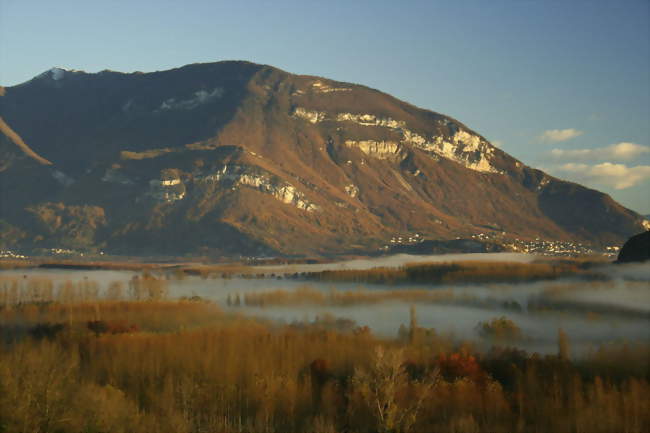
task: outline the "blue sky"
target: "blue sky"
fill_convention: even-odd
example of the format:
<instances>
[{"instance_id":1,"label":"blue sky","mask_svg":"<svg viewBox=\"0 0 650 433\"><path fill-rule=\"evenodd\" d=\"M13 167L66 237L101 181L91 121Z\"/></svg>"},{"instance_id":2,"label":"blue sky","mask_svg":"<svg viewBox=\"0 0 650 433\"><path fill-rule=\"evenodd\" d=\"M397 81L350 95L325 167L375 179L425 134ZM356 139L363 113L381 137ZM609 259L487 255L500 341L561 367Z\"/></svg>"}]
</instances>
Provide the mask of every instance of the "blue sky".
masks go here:
<instances>
[{"instance_id":1,"label":"blue sky","mask_svg":"<svg viewBox=\"0 0 650 433\"><path fill-rule=\"evenodd\" d=\"M157 71L196 62L240 59L269 64L294 73L309 74L368 85L425 108L455 117L525 163L544 169L557 176L605 191L625 206L646 214L650 212L650 0L602 0L416 1L257 1L235 2L207 1L80 1L0 0L0 85L16 85L55 65L95 72L103 69Z\"/></svg>"}]
</instances>

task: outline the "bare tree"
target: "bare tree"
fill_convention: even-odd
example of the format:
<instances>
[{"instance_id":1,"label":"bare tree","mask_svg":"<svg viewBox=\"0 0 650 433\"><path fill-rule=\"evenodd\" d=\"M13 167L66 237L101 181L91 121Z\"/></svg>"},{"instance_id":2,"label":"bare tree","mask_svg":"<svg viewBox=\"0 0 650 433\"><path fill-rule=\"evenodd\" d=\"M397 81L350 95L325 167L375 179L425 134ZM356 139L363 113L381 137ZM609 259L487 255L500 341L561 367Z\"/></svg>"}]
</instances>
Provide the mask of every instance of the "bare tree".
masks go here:
<instances>
[{"instance_id":1,"label":"bare tree","mask_svg":"<svg viewBox=\"0 0 650 433\"><path fill-rule=\"evenodd\" d=\"M420 381L411 381L404 366L403 349L386 351L382 346L377 346L372 365L368 369L357 368L352 379L353 389L361 395L363 401L369 408L376 419L378 431L382 433L398 433L410 431L415 423L423 402L430 394L438 379L439 375L437 369ZM405 394L409 398L404 398Z\"/></svg>"}]
</instances>

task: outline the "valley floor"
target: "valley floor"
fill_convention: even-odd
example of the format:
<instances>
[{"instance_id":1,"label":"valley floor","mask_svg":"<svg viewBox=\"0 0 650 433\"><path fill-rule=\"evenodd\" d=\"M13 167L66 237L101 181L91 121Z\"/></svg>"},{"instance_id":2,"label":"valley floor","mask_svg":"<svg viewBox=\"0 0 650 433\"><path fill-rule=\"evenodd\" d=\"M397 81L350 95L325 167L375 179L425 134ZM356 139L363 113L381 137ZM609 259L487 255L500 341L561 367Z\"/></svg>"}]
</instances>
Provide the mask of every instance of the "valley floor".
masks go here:
<instances>
[{"instance_id":1,"label":"valley floor","mask_svg":"<svg viewBox=\"0 0 650 433\"><path fill-rule=\"evenodd\" d=\"M118 271L26 270L0 271L0 432L520 432L644 432L650 430L650 339L643 333L627 340L602 342L587 349L577 350L581 338L574 329L554 327L552 347L543 355L522 349L532 338L524 316L502 314L504 300L514 293L499 286L472 286L491 294L506 293L500 302L480 306L473 300L472 308L487 311L482 321L473 316L473 339L429 327L427 306L467 300L451 289L414 289L392 284L382 290L380 283L367 290L322 290L315 279L307 286L288 290L270 285L294 281L256 274L198 273L174 270ZM614 280L594 281L593 276L567 285L564 273L551 286L542 285L547 294L579 296L559 305L549 302L541 306L558 326L568 316L597 314L591 321L600 331L615 321L618 327L626 323L607 296L614 290L627 290L627 297L647 290L647 268L616 270L625 287L613 288ZM410 312L407 319L389 335L351 319L327 313L307 314L315 306L367 310L383 319L374 306L393 308L401 301ZM355 271L357 279L400 278L404 272L417 272L418 278L440 277L440 265L418 265L398 271ZM599 295L606 308L597 313L566 309L580 300L583 284L590 285L589 298ZM286 322L254 313L280 307L306 311L303 319ZM350 280L344 270L312 276L331 284L336 278ZM485 268L481 265L459 269L472 279ZM632 302L640 312L649 307L647 295ZM201 295L219 291L216 301L191 293L202 288ZM512 264L513 274L521 278L521 270L541 270ZM465 320L461 314L444 318L447 323ZM642 314L634 320L647 326L648 316ZM267 289L241 292L245 285ZM493 265L488 275L500 275ZM537 314L528 303L527 314Z\"/></svg>"}]
</instances>

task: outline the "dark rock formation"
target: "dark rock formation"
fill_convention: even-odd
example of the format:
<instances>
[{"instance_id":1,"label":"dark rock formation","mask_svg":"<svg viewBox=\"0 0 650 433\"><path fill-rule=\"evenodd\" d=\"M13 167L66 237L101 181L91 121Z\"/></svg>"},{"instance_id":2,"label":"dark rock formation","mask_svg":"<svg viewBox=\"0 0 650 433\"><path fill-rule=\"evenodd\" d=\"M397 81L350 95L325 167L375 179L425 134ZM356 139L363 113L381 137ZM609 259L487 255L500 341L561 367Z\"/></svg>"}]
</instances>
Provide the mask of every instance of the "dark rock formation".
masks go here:
<instances>
[{"instance_id":1,"label":"dark rock formation","mask_svg":"<svg viewBox=\"0 0 650 433\"><path fill-rule=\"evenodd\" d=\"M621 263L638 262L642 262L650 260L650 230L631 237L623 246L620 251L618 257L617 262Z\"/></svg>"}]
</instances>

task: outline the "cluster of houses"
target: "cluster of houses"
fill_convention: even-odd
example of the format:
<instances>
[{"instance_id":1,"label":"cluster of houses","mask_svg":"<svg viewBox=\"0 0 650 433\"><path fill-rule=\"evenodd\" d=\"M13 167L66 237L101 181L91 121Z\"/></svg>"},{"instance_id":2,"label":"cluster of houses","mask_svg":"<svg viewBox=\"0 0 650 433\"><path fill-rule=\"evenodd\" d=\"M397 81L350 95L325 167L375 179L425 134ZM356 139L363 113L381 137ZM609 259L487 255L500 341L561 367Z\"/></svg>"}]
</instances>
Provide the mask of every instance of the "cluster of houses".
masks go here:
<instances>
[{"instance_id":1,"label":"cluster of houses","mask_svg":"<svg viewBox=\"0 0 650 433\"><path fill-rule=\"evenodd\" d=\"M23 259L27 258L26 256L16 253L10 250L0 250L0 258L19 259Z\"/></svg>"},{"instance_id":2,"label":"cluster of houses","mask_svg":"<svg viewBox=\"0 0 650 433\"><path fill-rule=\"evenodd\" d=\"M507 238L504 231L499 233L480 233L470 236L474 239L482 241L491 241L500 243L505 248L509 251L549 256L565 256L588 255L592 254L603 253L603 251L597 251L591 246L576 242L570 241L545 240L538 237L533 240L527 240L516 238ZM606 255L611 249L613 255L614 248L618 251L618 247L607 247Z\"/></svg>"},{"instance_id":3,"label":"cluster of houses","mask_svg":"<svg viewBox=\"0 0 650 433\"><path fill-rule=\"evenodd\" d=\"M423 242L424 240L423 236L418 233L414 233L416 234L399 236L400 235L393 236L390 240L390 244L411 244Z\"/></svg>"},{"instance_id":4,"label":"cluster of houses","mask_svg":"<svg viewBox=\"0 0 650 433\"><path fill-rule=\"evenodd\" d=\"M534 240L528 240L514 239L509 242L504 244L505 247L513 251L534 254L550 256L565 256L588 255L597 253L593 248L576 242L566 241L548 241L537 238Z\"/></svg>"},{"instance_id":5,"label":"cluster of houses","mask_svg":"<svg viewBox=\"0 0 650 433\"><path fill-rule=\"evenodd\" d=\"M550 256L574 256L581 255L602 254L608 256L617 256L620 246L608 246L601 250L595 250L593 246L586 245L581 243L569 241L545 240L538 238L533 240L527 239L511 238L507 236L505 232L492 232L490 233L476 233L470 236L471 239L479 242L492 243L499 245L508 251ZM394 235L390 240L388 244L381 247L380 250L389 251L391 246L400 245L413 245L426 241L420 233L414 234Z\"/></svg>"}]
</instances>

